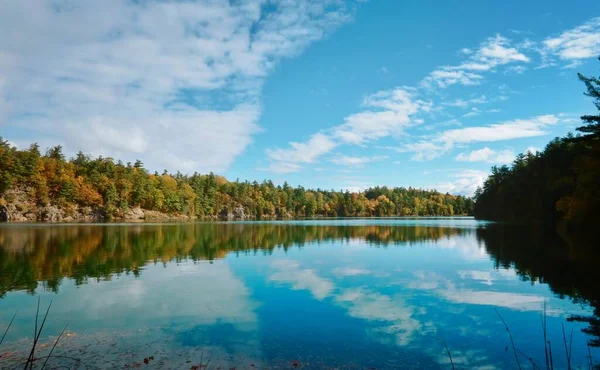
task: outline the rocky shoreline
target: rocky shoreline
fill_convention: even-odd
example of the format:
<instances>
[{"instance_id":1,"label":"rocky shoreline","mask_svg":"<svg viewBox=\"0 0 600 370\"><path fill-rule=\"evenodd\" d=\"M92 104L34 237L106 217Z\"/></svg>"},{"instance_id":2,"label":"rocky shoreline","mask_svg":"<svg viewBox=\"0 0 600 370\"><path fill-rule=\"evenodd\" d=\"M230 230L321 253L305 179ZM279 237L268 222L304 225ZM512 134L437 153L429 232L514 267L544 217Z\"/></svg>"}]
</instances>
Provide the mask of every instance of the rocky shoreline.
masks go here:
<instances>
[{"instance_id":1,"label":"rocky shoreline","mask_svg":"<svg viewBox=\"0 0 600 370\"><path fill-rule=\"evenodd\" d=\"M145 210L138 207L130 209L115 216L107 217L104 209L100 208L83 207L61 208L51 205L29 209L21 209L16 205L10 203L7 207L8 222L92 222L115 221L143 221L154 220L158 221L179 220L183 221L195 219L187 215L173 215L149 210Z\"/></svg>"},{"instance_id":2,"label":"rocky shoreline","mask_svg":"<svg viewBox=\"0 0 600 370\"><path fill-rule=\"evenodd\" d=\"M38 205L32 201L25 191L14 190L8 192L4 198L0 200L0 205L6 213L8 222L91 222L114 221L179 220L192 220L193 218L188 215L182 214L168 214L156 211L146 210L139 207L133 207L126 210L117 210L108 216L104 207L83 207L72 205L61 207L52 204L43 206Z\"/></svg>"},{"instance_id":3,"label":"rocky shoreline","mask_svg":"<svg viewBox=\"0 0 600 370\"><path fill-rule=\"evenodd\" d=\"M113 209L109 214L104 207L85 207L74 205L60 206L51 204L42 206L35 203L24 189L9 190L0 200L0 206L7 219L2 221L27 223L25 222L54 222L65 223L117 221L125 222L162 221L191 221L199 218L185 214L172 214L151 210L144 209L140 207L133 207L126 209ZM255 220L256 216L247 214L243 206L239 205L234 208L217 216L202 218L204 220ZM282 218L274 215L263 215L262 219L273 219ZM283 218L293 218L291 214L285 214Z\"/></svg>"}]
</instances>

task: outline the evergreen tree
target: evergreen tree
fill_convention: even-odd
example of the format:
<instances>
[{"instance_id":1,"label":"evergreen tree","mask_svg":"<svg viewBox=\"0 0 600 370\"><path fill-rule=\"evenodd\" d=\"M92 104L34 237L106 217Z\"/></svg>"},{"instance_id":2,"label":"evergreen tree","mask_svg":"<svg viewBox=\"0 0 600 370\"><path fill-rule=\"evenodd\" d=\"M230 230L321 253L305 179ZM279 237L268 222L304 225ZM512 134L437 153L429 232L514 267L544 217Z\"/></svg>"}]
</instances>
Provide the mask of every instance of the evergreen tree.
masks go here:
<instances>
[{"instance_id":1,"label":"evergreen tree","mask_svg":"<svg viewBox=\"0 0 600 370\"><path fill-rule=\"evenodd\" d=\"M581 81L585 84L587 90L584 94L593 98L599 113L595 115L585 115L580 118L587 124L577 128L576 130L585 134L581 137L586 140L596 140L600 138L600 77L586 77L579 73L578 76Z\"/></svg>"},{"instance_id":2,"label":"evergreen tree","mask_svg":"<svg viewBox=\"0 0 600 370\"><path fill-rule=\"evenodd\" d=\"M585 115L580 118L586 124L576 129L581 133L576 136L569 134L562 138L554 138L542 152L519 154L511 166L493 167L490 175L483 185L475 194L476 205L474 211L476 217L484 219L510 221L525 223L536 222L553 223L559 220L567 221L572 227L592 224L600 211L600 79L579 74L579 78L586 86L585 95L592 97L598 112L594 115Z\"/></svg>"}]
</instances>

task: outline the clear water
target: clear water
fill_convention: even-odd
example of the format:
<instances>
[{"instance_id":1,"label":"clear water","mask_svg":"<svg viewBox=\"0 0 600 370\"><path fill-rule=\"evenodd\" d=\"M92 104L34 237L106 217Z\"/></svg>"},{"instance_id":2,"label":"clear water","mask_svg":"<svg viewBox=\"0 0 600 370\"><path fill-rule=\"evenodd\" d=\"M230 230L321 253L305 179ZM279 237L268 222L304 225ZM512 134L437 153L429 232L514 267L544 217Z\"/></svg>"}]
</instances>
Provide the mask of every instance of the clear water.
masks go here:
<instances>
[{"instance_id":1,"label":"clear water","mask_svg":"<svg viewBox=\"0 0 600 370\"><path fill-rule=\"evenodd\" d=\"M38 297L41 302L40 323L48 303L53 302L36 353L43 358L64 326L69 326L55 350L47 368L166 368L259 369L452 369L445 342L457 369L514 369L518 367L502 317L509 326L523 368L533 367L525 355L544 369L545 361L541 317L546 304L547 329L555 368L567 368L562 328L563 324L568 342L572 331L571 367L589 369L588 342L596 338L582 332L590 323L566 320L575 315L593 317L599 296L597 256L586 248L568 245L549 232L538 233L482 223L469 218L438 219L354 219L240 223L35 225L0 225L0 336L16 311L17 315L0 348L0 368L11 368L28 357L33 335ZM589 349L593 357L600 360L598 348ZM147 366L142 360L154 356Z\"/></svg>"}]
</instances>

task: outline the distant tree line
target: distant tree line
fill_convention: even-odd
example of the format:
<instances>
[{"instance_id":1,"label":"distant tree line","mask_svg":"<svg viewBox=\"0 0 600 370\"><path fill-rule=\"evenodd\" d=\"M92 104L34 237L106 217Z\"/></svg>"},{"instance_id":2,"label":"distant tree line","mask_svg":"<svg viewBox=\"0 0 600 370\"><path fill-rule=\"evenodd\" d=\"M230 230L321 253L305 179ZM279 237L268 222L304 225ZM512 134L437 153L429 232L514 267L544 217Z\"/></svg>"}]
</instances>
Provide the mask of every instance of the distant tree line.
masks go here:
<instances>
[{"instance_id":1,"label":"distant tree line","mask_svg":"<svg viewBox=\"0 0 600 370\"><path fill-rule=\"evenodd\" d=\"M374 187L361 192L338 191L292 187L285 183L277 187L271 181L255 182L233 182L212 173L186 175L179 173L172 175L165 170L162 174L149 172L139 160L134 163L125 163L104 157L93 158L81 152L69 160L65 158L61 146L52 147L42 154L38 145L33 143L27 150L19 150L0 137L0 203L11 203L10 193L17 190L26 192L29 198L38 205L55 205L61 207L83 207L102 208L108 218L118 217L133 206L172 214L184 214L193 217L222 217L243 215L254 218L295 217L445 216L472 214L474 202L468 197L440 193L434 190L423 190L411 188Z\"/></svg>"},{"instance_id":2,"label":"distant tree line","mask_svg":"<svg viewBox=\"0 0 600 370\"><path fill-rule=\"evenodd\" d=\"M561 220L571 225L586 225L596 221L600 210L600 114L581 116L585 125L577 128L578 134L554 139L541 152L520 154L510 166L492 167L492 172L481 188L476 191L475 196L476 203L474 213L477 218L504 221L551 223ZM600 112L600 79L579 74L579 78L585 85L587 90L586 95L592 97L596 106Z\"/></svg>"}]
</instances>

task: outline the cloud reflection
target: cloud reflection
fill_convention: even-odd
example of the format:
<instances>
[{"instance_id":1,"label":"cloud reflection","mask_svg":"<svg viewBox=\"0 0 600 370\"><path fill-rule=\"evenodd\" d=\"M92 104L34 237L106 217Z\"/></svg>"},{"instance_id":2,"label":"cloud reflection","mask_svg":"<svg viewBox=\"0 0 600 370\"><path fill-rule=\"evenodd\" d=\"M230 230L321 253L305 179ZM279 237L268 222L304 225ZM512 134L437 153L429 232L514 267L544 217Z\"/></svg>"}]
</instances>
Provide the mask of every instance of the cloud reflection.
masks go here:
<instances>
[{"instance_id":1,"label":"cloud reflection","mask_svg":"<svg viewBox=\"0 0 600 370\"><path fill-rule=\"evenodd\" d=\"M102 319L111 311L113 321L136 322L144 322L151 327L161 322L185 321L189 325L210 325L220 322L230 323L236 326L238 330L256 330L257 320L255 310L259 305L252 301L249 290L244 284L231 270L229 264L219 261L212 264L208 263L195 264L190 262L182 263L177 266L169 265L165 268L161 265L146 267L153 272L145 274L135 279L124 277L99 284L89 283L86 289L63 289L62 294L66 296L73 295L73 299L63 299L53 307L53 312L70 317L83 316L80 320ZM180 297L186 297L183 305Z\"/></svg>"},{"instance_id":2,"label":"cloud reflection","mask_svg":"<svg viewBox=\"0 0 600 370\"><path fill-rule=\"evenodd\" d=\"M300 269L300 266L297 262L289 260L277 260L272 263L271 267L278 271L270 276L269 281L284 283L290 283L294 290L308 290L317 300L322 300L330 295L334 287L333 283L326 279L321 278L311 269Z\"/></svg>"},{"instance_id":3,"label":"cloud reflection","mask_svg":"<svg viewBox=\"0 0 600 370\"><path fill-rule=\"evenodd\" d=\"M340 267L333 270L332 271L333 274L339 277L353 276L362 275L367 275L372 274L369 270L358 268L344 267Z\"/></svg>"},{"instance_id":4,"label":"cloud reflection","mask_svg":"<svg viewBox=\"0 0 600 370\"><path fill-rule=\"evenodd\" d=\"M373 291L367 287L344 289L337 289L330 280L320 277L311 269L302 269L299 263L289 260L276 260L270 266L276 271L269 277L269 281L291 284L294 290L308 290L318 301L330 297L333 303L346 309L349 316L378 323L371 330L380 334L392 335L395 339L396 344L405 345L411 342L413 334L417 332L422 334L428 330L414 317L417 310L406 302L401 296L391 296ZM369 273L365 270L339 267L331 271L335 274L348 276Z\"/></svg>"},{"instance_id":5,"label":"cloud reflection","mask_svg":"<svg viewBox=\"0 0 600 370\"><path fill-rule=\"evenodd\" d=\"M458 275L463 279L467 280L469 279L477 281L483 284L491 286L497 280L512 280L516 279L517 275L515 270L511 269L499 269L492 271L468 270L461 270L457 271Z\"/></svg>"},{"instance_id":6,"label":"cloud reflection","mask_svg":"<svg viewBox=\"0 0 600 370\"><path fill-rule=\"evenodd\" d=\"M542 312L545 300L547 304L547 314L551 316L560 316L566 314L564 309L553 306L555 302L544 295L485 289L474 289L470 282L473 281L491 287L499 280L512 281L516 278L516 272L512 270L497 270L491 271L469 270L460 270L456 272L461 279L452 280L433 271L418 270L412 273L414 278L405 284L407 288L422 291L429 291L436 296L457 304L481 305L505 308L518 311L527 311ZM568 312L573 314L573 306Z\"/></svg>"},{"instance_id":7,"label":"cloud reflection","mask_svg":"<svg viewBox=\"0 0 600 370\"><path fill-rule=\"evenodd\" d=\"M366 287L355 289L350 289L342 291L339 295L334 298L337 304L347 309L349 315L356 318L378 322L382 325L373 329L377 332L393 335L396 339L396 344L401 345L406 345L411 342L413 334L417 332L423 334L425 330L423 325L414 317L415 313L415 308L410 305L400 296L391 296L368 290Z\"/></svg>"}]
</instances>

